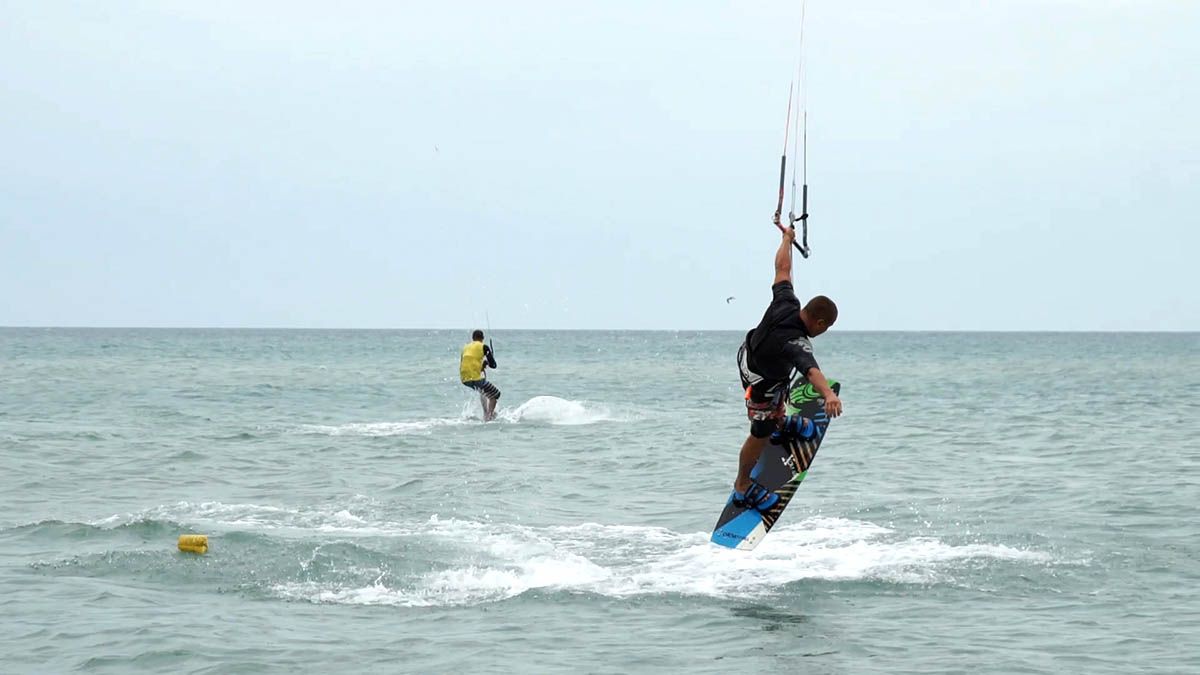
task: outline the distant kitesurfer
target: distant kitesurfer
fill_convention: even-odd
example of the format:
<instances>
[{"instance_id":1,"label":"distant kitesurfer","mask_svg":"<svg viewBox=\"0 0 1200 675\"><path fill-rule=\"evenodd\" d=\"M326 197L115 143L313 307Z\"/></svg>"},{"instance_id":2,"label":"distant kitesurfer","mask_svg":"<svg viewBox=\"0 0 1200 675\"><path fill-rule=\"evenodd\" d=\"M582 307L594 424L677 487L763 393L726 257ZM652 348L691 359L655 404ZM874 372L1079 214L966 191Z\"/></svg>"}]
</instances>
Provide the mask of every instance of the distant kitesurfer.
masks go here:
<instances>
[{"instance_id":1,"label":"distant kitesurfer","mask_svg":"<svg viewBox=\"0 0 1200 675\"><path fill-rule=\"evenodd\" d=\"M495 408L501 394L500 390L486 379L486 368L497 368L497 364L490 346L484 344L484 334L482 330L475 330L472 335L472 341L463 347L460 364L460 377L462 384L478 391L480 395L484 421L492 421L495 417Z\"/></svg>"},{"instance_id":2,"label":"distant kitesurfer","mask_svg":"<svg viewBox=\"0 0 1200 675\"><path fill-rule=\"evenodd\" d=\"M779 497L751 479L750 474L772 435L808 438L814 433L815 426L811 420L796 416L784 418L785 400L792 378L810 383L825 400L825 412L832 419L842 413L842 403L821 372L813 355L811 339L824 333L835 323L838 313L836 305L827 296L817 295L802 307L793 290L792 277L792 250L796 230L785 227L780 246L775 256L775 276L772 288L773 299L758 326L748 333L737 357L750 425L750 433L741 449L738 474L734 484L734 501L740 505L765 511L775 505Z\"/></svg>"}]
</instances>

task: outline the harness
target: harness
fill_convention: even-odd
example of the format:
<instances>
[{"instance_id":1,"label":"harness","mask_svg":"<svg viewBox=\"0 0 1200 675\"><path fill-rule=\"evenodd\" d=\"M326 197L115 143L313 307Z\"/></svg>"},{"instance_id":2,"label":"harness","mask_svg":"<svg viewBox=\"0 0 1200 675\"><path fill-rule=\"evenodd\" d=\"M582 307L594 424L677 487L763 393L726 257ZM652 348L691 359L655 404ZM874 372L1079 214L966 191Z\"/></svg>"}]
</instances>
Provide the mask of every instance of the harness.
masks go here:
<instances>
[{"instance_id":1,"label":"harness","mask_svg":"<svg viewBox=\"0 0 1200 675\"><path fill-rule=\"evenodd\" d=\"M752 421L762 421L779 419L784 416L785 408L785 398L787 387L777 387L770 400L761 402L754 401L752 397L752 385L746 388L745 395L745 402L748 418Z\"/></svg>"}]
</instances>

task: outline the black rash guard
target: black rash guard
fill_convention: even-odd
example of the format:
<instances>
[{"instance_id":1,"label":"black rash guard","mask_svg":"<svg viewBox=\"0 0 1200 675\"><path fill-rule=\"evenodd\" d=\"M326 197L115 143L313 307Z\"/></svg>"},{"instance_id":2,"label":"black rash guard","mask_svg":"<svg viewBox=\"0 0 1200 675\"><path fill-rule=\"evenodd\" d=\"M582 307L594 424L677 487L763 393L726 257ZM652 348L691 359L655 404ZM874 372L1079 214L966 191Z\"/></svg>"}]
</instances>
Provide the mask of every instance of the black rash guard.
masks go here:
<instances>
[{"instance_id":1,"label":"black rash guard","mask_svg":"<svg viewBox=\"0 0 1200 675\"><path fill-rule=\"evenodd\" d=\"M763 378L765 387L788 380L794 367L805 378L811 368L820 368L813 354L809 332L799 316L801 305L794 293L792 282L786 280L772 285L773 299L758 326L746 335L747 363L751 370Z\"/></svg>"}]
</instances>

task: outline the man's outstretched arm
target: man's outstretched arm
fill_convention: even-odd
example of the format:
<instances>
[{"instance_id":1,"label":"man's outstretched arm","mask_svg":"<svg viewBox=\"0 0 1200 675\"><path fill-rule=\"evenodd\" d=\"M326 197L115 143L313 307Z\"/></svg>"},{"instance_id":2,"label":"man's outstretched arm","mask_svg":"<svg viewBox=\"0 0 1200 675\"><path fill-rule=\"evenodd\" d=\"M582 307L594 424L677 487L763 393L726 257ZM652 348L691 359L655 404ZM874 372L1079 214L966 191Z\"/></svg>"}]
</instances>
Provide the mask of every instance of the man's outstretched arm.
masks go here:
<instances>
[{"instance_id":1,"label":"man's outstretched arm","mask_svg":"<svg viewBox=\"0 0 1200 675\"><path fill-rule=\"evenodd\" d=\"M782 235L782 240L775 257L775 278L773 284L776 284L782 281L791 281L792 277L792 248L795 237L795 230L792 228L784 228Z\"/></svg>"}]
</instances>

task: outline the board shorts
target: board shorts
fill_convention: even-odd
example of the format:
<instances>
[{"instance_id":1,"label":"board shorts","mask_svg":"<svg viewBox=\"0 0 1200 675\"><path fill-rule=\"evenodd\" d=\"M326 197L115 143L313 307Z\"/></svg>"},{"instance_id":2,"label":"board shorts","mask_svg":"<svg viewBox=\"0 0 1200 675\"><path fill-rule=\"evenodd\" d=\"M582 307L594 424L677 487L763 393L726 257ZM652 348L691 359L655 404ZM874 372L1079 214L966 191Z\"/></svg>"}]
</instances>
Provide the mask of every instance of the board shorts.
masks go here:
<instances>
[{"instance_id":1,"label":"board shorts","mask_svg":"<svg viewBox=\"0 0 1200 675\"><path fill-rule=\"evenodd\" d=\"M748 363L747 347L744 341L738 352L737 359L742 386L745 392L745 400L751 435L757 438L766 438L778 428L779 421L784 415L785 401L788 385L787 380L775 381L768 380L751 370Z\"/></svg>"},{"instance_id":2,"label":"board shorts","mask_svg":"<svg viewBox=\"0 0 1200 675\"><path fill-rule=\"evenodd\" d=\"M498 400L501 395L501 391L494 385L485 379L461 382L463 385L476 390L482 395L488 398Z\"/></svg>"}]
</instances>

